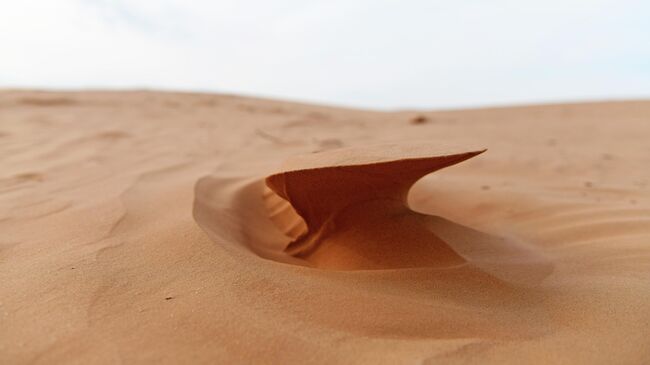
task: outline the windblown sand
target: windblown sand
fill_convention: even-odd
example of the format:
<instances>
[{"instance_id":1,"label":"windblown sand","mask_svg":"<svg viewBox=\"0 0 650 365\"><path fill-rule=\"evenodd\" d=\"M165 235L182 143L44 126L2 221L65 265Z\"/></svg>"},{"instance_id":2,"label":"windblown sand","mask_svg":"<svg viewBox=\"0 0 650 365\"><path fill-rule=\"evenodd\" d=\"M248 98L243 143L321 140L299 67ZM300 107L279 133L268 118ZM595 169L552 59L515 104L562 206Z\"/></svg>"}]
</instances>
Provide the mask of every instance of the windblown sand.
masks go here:
<instances>
[{"instance_id":1,"label":"windblown sand","mask_svg":"<svg viewBox=\"0 0 650 365\"><path fill-rule=\"evenodd\" d=\"M618 102L425 112L374 112L220 95L143 92L86 92L72 93L0 91L0 364L106 363L435 364L495 363L650 364L650 101Z\"/></svg>"}]
</instances>

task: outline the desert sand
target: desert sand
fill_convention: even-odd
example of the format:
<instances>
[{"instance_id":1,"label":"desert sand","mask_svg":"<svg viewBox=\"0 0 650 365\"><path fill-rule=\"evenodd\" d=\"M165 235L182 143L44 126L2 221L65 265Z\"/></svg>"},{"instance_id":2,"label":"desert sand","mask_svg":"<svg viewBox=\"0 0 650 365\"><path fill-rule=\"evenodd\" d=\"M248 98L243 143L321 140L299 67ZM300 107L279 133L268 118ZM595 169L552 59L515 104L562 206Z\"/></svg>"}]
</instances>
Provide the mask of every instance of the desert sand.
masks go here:
<instances>
[{"instance_id":1,"label":"desert sand","mask_svg":"<svg viewBox=\"0 0 650 365\"><path fill-rule=\"evenodd\" d=\"M650 361L650 101L605 102L433 111L367 111L222 95L151 92L47 92L0 91L0 364L114 363L351 364L646 364Z\"/></svg>"}]
</instances>

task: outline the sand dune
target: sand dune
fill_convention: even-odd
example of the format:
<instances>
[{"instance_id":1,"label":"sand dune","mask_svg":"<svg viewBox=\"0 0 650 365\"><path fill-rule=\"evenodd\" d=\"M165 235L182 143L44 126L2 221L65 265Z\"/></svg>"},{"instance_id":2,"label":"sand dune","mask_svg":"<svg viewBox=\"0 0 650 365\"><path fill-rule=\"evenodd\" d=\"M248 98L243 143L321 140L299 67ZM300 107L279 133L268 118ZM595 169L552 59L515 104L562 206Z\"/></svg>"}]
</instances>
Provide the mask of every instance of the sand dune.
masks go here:
<instances>
[{"instance_id":1,"label":"sand dune","mask_svg":"<svg viewBox=\"0 0 650 365\"><path fill-rule=\"evenodd\" d=\"M0 363L297 363L447 364L488 363L644 364L650 362L650 145L650 101L554 105L430 112L373 112L219 95L142 92L63 92L0 91Z\"/></svg>"}]
</instances>

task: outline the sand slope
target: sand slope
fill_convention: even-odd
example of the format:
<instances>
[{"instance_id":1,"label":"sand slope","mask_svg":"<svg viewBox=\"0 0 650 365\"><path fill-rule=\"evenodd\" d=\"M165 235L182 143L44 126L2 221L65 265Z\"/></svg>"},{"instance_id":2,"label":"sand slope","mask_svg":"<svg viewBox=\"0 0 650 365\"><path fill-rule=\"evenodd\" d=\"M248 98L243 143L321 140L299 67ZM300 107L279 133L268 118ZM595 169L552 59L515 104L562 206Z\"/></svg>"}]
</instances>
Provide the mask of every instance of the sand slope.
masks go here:
<instances>
[{"instance_id":1,"label":"sand slope","mask_svg":"<svg viewBox=\"0 0 650 365\"><path fill-rule=\"evenodd\" d=\"M136 92L57 93L0 91L0 363L132 363L136 362L191 363L487 363L644 364L650 358L650 101L539 106L416 113L359 111L219 95ZM489 150L484 154L424 177L409 190L408 206L422 215L444 217L445 221L424 221L432 233L451 222L491 237L507 237L530 248L545 265L529 265L501 276L484 264L457 270L454 265L389 265L361 271L357 258L338 268L341 257L352 257L337 243L354 241L354 235L322 245L321 258L281 254L305 230L305 225L282 225L292 220L285 201L265 190L264 178L282 171L281 162L299 154L386 142L409 143L415 140ZM409 250L396 245L394 258Z\"/></svg>"}]
</instances>

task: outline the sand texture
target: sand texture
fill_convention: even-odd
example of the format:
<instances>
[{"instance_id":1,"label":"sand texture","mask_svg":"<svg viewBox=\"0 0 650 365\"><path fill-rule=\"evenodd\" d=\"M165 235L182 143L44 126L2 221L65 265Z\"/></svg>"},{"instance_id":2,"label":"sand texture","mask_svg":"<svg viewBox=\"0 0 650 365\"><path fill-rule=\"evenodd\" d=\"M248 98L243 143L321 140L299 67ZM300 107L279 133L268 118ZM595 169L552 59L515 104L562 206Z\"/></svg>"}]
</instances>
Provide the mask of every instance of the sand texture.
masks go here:
<instances>
[{"instance_id":1,"label":"sand texture","mask_svg":"<svg viewBox=\"0 0 650 365\"><path fill-rule=\"evenodd\" d=\"M233 364L650 364L650 101L630 101L423 112L381 112L328 107L223 95L146 92L74 92L1 91L0 96L0 364L224 363Z\"/></svg>"}]
</instances>

